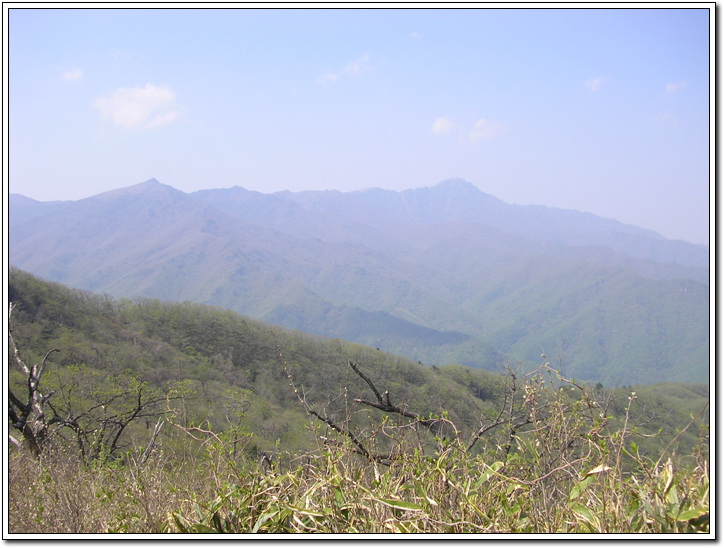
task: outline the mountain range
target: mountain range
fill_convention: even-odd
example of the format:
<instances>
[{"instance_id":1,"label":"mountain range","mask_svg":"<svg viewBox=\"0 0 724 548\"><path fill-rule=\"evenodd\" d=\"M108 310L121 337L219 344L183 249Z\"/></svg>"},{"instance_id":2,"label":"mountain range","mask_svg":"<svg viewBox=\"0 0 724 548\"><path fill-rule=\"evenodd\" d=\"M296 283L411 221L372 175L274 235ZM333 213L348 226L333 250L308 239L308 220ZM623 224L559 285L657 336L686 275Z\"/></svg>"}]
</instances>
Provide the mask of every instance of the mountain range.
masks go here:
<instances>
[{"instance_id":1,"label":"mountain range","mask_svg":"<svg viewBox=\"0 0 724 548\"><path fill-rule=\"evenodd\" d=\"M185 193L154 180L75 201L41 202L10 193L9 208L9 264L45 278L79 288L131 299L140 296L217 305L281 326L365 344L430 364L455 363L494 370L507 361L540 363L542 353L555 360L565 375L614 385L668 381L709 382L709 247L668 240L651 231L578 211L508 204L459 179L401 192L377 189L352 192L324 191L261 193L238 187Z\"/></svg>"}]
</instances>

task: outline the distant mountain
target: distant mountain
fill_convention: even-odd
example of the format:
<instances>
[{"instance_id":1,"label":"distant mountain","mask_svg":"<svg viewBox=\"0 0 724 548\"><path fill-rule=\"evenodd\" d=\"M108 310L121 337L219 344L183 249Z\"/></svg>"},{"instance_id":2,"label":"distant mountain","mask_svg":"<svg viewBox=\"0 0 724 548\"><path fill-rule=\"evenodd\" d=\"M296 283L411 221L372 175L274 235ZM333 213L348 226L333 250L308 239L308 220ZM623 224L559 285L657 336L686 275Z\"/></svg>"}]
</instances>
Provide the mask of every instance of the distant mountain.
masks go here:
<instances>
[{"instance_id":1,"label":"distant mountain","mask_svg":"<svg viewBox=\"0 0 724 548\"><path fill-rule=\"evenodd\" d=\"M141 295L176 301L190 300L221 306L283 326L366 344L428 363L451 363L495 369L505 360L539 362L541 350L560 359L565 374L609 384L683 380L708 382L709 312L708 247L667 240L651 231L575 211L507 204L458 179L433 186L398 192L376 189L347 193L332 191L263 194L238 187L184 193L154 180L73 202L40 203L18 195L10 195L10 263L33 274L79 288L130 298Z\"/></svg>"},{"instance_id":2,"label":"distant mountain","mask_svg":"<svg viewBox=\"0 0 724 548\"><path fill-rule=\"evenodd\" d=\"M347 193L335 192L316 192L286 193L287 197L311 210L343 217L347 219L365 223L373 222L388 224L406 223L427 224L468 223L480 224L528 239L577 246L604 246L637 259L676 263L686 266L708 267L709 256L708 247L668 240L652 231L585 213L548 207L510 205L481 191L471 183L458 179L451 179L430 188L409 189L400 193L378 189Z\"/></svg>"}]
</instances>

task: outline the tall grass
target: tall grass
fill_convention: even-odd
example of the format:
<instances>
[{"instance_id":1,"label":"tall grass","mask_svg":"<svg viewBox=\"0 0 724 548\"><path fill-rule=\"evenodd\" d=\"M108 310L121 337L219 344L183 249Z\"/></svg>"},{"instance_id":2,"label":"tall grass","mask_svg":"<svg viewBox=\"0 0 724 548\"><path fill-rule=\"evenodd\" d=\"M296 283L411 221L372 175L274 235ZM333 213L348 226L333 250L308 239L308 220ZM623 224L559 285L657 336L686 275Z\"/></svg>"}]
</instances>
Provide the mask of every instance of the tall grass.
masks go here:
<instances>
[{"instance_id":1,"label":"tall grass","mask_svg":"<svg viewBox=\"0 0 724 548\"><path fill-rule=\"evenodd\" d=\"M8 466L8 525L10 534L158 533L166 530L167 514L172 507L187 512L189 498L211 496L213 489L202 470L195 471L186 463L183 470L176 469L165 456L159 455L146 466L140 467L137 459L130 455L126 461L86 462L78 458L75 452L63 448L46 452L40 459L33 458L24 450L10 450Z\"/></svg>"},{"instance_id":2,"label":"tall grass","mask_svg":"<svg viewBox=\"0 0 724 548\"><path fill-rule=\"evenodd\" d=\"M200 428L176 433L198 449L179 462L163 447L141 466L138 451L126 453L123 459L91 462L81 460L68 448L53 449L36 460L24 450L12 450L9 462L9 533L373 533L709 533L709 471L708 432L702 428L699 445L691 455L678 455L667 448L657 455L642 455L636 443L638 433L628 418L637 398L631 393L623 419L614 424L607 415L605 399L597 401L586 388L559 378L548 368L513 385L502 414L490 422L495 428L480 427L475 454L470 441L458 436L440 439L413 419L398 428L423 430L416 436L409 436L382 460L373 458L381 431L394 438L394 428L371 428L352 437L321 424L309 432L317 438L317 450L295 456L282 452L262 459L234 446L241 439L237 431L231 437ZM432 443L414 443L424 435L430 436ZM370 449L366 457L359 451L359 443ZM558 382L546 381L544 373ZM697 428L694 418L688 428Z\"/></svg>"},{"instance_id":3,"label":"tall grass","mask_svg":"<svg viewBox=\"0 0 724 548\"><path fill-rule=\"evenodd\" d=\"M388 466L360 457L355 443L342 435L339 444L324 444L316 458L308 457L305 464L253 474L239 474L232 462L224 478L218 478L216 496L210 501L195 499L196 509L192 515L177 511L170 513L169 530L178 532L275 533L695 533L709 532L709 477L707 437L703 430L699 447L688 458L660 455L656 458L640 455L627 419L636 397L632 393L622 427L606 430L606 416L591 417L592 403L583 389L581 399L571 402L558 391L553 398L537 377L524 384L525 404L531 415L528 429L511 434L506 428L482 452L473 456L459 440L445 441L433 455L425 455L419 447L397 453ZM513 442L510 448L499 443L506 439Z\"/></svg>"}]
</instances>

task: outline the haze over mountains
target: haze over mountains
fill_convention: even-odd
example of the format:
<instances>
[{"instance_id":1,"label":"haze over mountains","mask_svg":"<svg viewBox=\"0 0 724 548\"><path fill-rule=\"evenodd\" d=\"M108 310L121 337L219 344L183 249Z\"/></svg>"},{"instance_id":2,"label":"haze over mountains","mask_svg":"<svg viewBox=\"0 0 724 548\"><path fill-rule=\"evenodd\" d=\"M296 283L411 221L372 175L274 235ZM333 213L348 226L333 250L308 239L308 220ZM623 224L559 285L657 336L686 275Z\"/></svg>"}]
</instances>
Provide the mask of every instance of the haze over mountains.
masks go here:
<instances>
[{"instance_id":1,"label":"haze over mountains","mask_svg":"<svg viewBox=\"0 0 724 548\"><path fill-rule=\"evenodd\" d=\"M505 360L539 363L542 349L569 376L616 385L668 381L709 382L709 247L666 239L651 231L575 211L506 204L462 180L449 180L432 187L397 192L375 189L355 192L319 191L264 194L237 187L185 193L153 180L78 201L41 203L19 195L10 194L10 264L50 280L119 297L146 296L177 301L190 300L221 306L279 325L371 345L430 364L456 363L496 370Z\"/></svg>"}]
</instances>

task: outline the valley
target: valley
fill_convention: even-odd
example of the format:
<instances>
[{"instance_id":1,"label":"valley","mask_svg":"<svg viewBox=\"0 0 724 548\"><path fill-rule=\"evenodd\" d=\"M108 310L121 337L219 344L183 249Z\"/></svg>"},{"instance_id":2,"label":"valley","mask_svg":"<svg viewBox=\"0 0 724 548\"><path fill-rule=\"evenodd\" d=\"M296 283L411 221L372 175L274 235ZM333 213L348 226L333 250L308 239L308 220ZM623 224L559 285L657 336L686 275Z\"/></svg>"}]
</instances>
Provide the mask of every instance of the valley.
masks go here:
<instances>
[{"instance_id":1,"label":"valley","mask_svg":"<svg viewBox=\"0 0 724 548\"><path fill-rule=\"evenodd\" d=\"M190 301L218 306L289 328L352 341L402 355L428 365L458 364L495 371L505 360L534 367L542 352L555 358L567 375L612 386L659 380L709 382L709 248L663 238L651 231L578 212L541 207L508 205L462 180L445 181L433 187L396 192L377 189L346 193L331 191L263 194L236 187L185 193L154 180L77 201L40 203L18 195L10 195L10 264L44 278L115 297L148 297L179 302Z\"/></svg>"}]
</instances>

